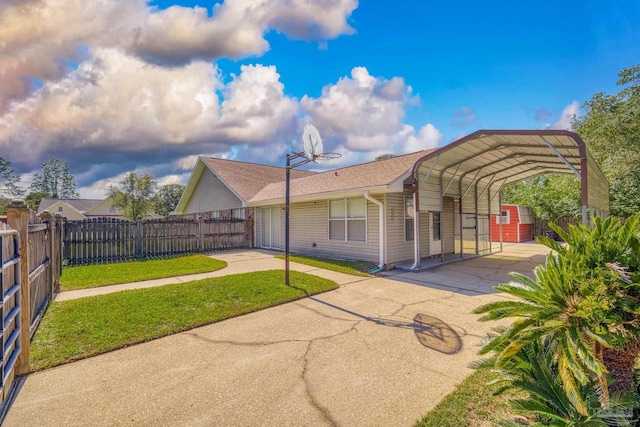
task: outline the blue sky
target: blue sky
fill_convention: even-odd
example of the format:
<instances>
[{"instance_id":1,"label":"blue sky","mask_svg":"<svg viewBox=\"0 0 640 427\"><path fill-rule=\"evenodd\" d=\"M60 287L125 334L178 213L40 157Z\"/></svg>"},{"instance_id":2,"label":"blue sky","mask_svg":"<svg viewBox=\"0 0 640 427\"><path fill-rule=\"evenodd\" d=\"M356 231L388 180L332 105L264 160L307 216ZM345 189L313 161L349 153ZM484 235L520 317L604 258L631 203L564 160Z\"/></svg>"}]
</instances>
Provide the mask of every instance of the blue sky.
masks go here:
<instances>
[{"instance_id":1,"label":"blue sky","mask_svg":"<svg viewBox=\"0 0 640 427\"><path fill-rule=\"evenodd\" d=\"M616 93L617 72L640 62L640 1L461 2L346 0L308 2L301 0L228 0L218 5L203 1L106 0L98 3L79 0L15 0L0 7L0 156L11 161L27 183L41 162L53 156L68 162L77 179L82 197L100 197L128 171L152 172L162 183L185 183L198 154L282 165L285 152L299 149L301 128L310 121L318 127L328 150L344 154L336 166L371 160L381 153L401 153L443 145L478 129L510 129L569 128L571 115L582 114L580 106L596 92Z\"/></svg>"}]
</instances>

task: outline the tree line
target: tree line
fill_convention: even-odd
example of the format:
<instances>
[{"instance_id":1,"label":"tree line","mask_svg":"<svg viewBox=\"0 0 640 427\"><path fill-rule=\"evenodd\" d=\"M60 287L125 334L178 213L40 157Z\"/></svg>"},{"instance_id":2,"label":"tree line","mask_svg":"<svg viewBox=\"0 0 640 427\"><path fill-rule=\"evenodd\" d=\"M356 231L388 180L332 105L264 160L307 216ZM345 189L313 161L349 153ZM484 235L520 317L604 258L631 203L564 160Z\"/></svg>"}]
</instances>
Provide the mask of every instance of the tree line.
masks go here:
<instances>
[{"instance_id":1,"label":"tree line","mask_svg":"<svg viewBox=\"0 0 640 427\"><path fill-rule=\"evenodd\" d=\"M37 210L42 198L65 199L78 199L75 176L71 173L68 163L56 158L52 158L42 163L40 172L35 174L32 182L27 189L20 186L20 175L16 173L9 160L0 157L0 214L5 214L5 209L12 198L23 197L29 207L33 210ZM133 220L151 214L167 216L174 210L181 196L185 186L180 184L159 185L156 179L149 172L142 175L130 171L117 186L111 186L108 192L108 196L111 200L111 205L121 210L125 218Z\"/></svg>"}]
</instances>

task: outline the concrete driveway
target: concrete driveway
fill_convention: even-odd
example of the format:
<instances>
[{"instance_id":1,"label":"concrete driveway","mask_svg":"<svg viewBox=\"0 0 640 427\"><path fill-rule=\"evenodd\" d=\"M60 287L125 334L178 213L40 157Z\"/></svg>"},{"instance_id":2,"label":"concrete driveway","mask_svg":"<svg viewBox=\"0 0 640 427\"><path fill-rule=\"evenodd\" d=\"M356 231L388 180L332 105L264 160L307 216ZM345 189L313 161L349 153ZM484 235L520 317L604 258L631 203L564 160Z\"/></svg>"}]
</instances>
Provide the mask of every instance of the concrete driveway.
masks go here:
<instances>
[{"instance_id":1,"label":"concrete driveway","mask_svg":"<svg viewBox=\"0 0 640 427\"><path fill-rule=\"evenodd\" d=\"M499 254L445 266L429 272L396 274L390 277L359 278L297 265L296 269L333 277L342 285L337 290L70 364L31 375L26 380L5 420L5 426L48 426L179 425L200 426L287 425L400 426L411 425L434 406L472 371L466 367L476 358L479 342L492 325L478 322L471 312L475 307L503 296L492 291L488 285L508 280L507 272L540 260L546 248L529 244L526 251L514 249ZM247 268L262 265L273 268L263 252L243 252L224 255L232 262L247 262Z\"/></svg>"}]
</instances>

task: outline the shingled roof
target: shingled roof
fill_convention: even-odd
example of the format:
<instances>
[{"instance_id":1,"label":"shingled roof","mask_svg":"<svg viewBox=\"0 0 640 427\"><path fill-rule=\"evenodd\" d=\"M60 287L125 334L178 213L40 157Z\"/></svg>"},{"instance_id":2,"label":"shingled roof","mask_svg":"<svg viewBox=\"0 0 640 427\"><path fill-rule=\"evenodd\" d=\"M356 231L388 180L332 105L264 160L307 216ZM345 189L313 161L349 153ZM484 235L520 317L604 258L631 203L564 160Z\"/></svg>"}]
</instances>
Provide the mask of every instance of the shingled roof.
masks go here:
<instances>
[{"instance_id":1,"label":"shingled roof","mask_svg":"<svg viewBox=\"0 0 640 427\"><path fill-rule=\"evenodd\" d=\"M331 170L311 176L302 177L291 180L291 197L316 196L328 193L367 190L382 190L406 176L417 160L433 150L426 150L417 152L338 169ZM265 187L249 200L249 204L259 204L263 202L281 199L285 197L285 182L281 181L262 186Z\"/></svg>"},{"instance_id":2,"label":"shingled roof","mask_svg":"<svg viewBox=\"0 0 640 427\"><path fill-rule=\"evenodd\" d=\"M247 201L253 197L267 185L273 183L285 181L285 168L245 162L214 158L212 157L201 157L204 163L231 189L243 200ZM318 174L314 172L301 170L291 170L291 179L313 176Z\"/></svg>"}]
</instances>

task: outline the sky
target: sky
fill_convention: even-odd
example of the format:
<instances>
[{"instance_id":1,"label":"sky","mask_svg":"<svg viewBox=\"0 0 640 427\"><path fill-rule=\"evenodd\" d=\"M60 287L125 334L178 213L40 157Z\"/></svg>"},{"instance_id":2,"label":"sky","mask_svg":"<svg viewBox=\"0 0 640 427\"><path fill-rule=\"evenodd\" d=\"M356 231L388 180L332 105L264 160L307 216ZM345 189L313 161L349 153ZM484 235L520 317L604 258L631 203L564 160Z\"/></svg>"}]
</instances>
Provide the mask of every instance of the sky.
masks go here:
<instances>
[{"instance_id":1,"label":"sky","mask_svg":"<svg viewBox=\"0 0 640 427\"><path fill-rule=\"evenodd\" d=\"M1 0L0 5L0 153L28 185L44 160L55 157L68 163L82 198L101 198L129 172L152 173L160 184L186 183L199 155L284 166L286 153L302 151L301 134L306 123L314 123L323 139L324 151L341 153L342 158L304 167L319 170L369 161L382 154L401 154L444 145L479 129L570 129L572 117L584 114L583 103L598 92L617 93L617 72L640 63L640 1L479 1L281 0L228 0L217 3L201 0Z\"/></svg>"}]
</instances>

